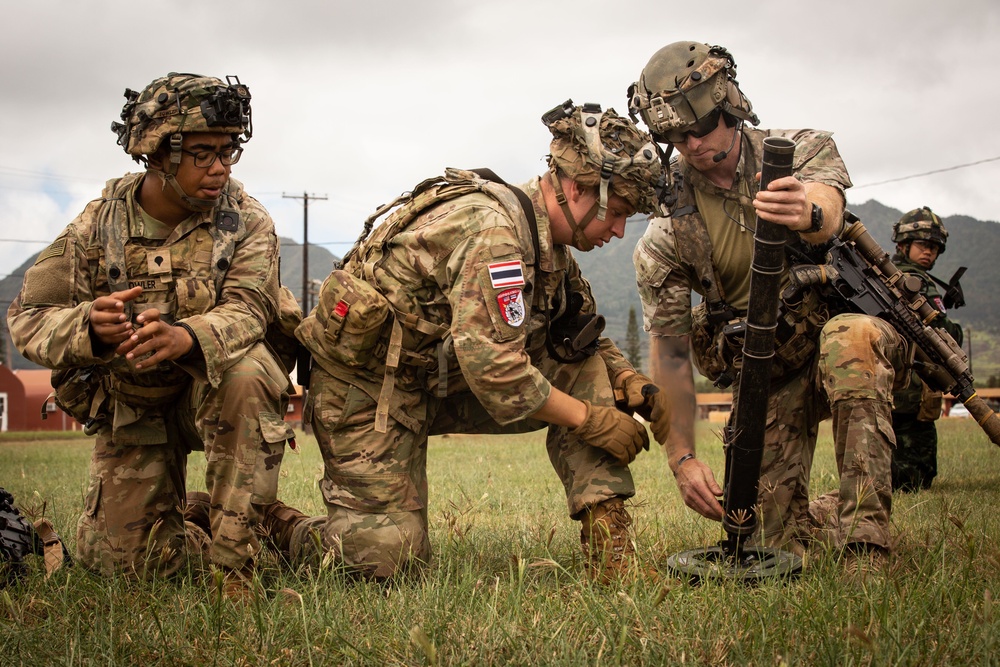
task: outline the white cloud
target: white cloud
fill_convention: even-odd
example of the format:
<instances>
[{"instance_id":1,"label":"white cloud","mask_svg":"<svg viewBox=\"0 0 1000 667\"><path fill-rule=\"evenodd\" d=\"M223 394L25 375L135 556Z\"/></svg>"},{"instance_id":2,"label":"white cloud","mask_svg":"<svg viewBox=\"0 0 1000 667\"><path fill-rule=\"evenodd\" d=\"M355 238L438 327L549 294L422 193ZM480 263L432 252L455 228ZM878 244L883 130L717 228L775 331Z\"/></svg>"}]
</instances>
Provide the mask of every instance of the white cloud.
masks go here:
<instances>
[{"instance_id":1,"label":"white cloud","mask_svg":"<svg viewBox=\"0 0 1000 667\"><path fill-rule=\"evenodd\" d=\"M302 201L281 196L306 192L329 197L310 206L310 241L350 243L376 206L447 166L490 166L507 179L520 182L543 170L548 136L538 117L568 97L626 111L625 91L654 51L674 40L691 39L726 45L737 59L740 82L766 127L816 127L833 131L856 184L873 183L1000 155L1000 141L991 114L1000 104L1000 88L993 84L1000 48L1000 7L990 0L970 0L956 6L927 1L839 2L779 0L755 5L735 0L699 4L649 0L613 3L594 0L481 3L436 0L357 3L343 0L227 3L167 1L156 4L40 0L6 5L0 36L0 143L0 225L23 232L33 218L31 233L51 238L108 179L136 167L115 144L109 127L120 111L125 87L139 88L169 70L238 75L253 91L255 134L234 174L271 210L281 235L301 239ZM852 203L873 198L902 210L927 204L944 215L962 213L993 220L1000 218L996 187L1000 161L961 170L848 192ZM72 180L18 180L10 169L64 176ZM26 254L20 244L0 243L0 258Z\"/></svg>"}]
</instances>

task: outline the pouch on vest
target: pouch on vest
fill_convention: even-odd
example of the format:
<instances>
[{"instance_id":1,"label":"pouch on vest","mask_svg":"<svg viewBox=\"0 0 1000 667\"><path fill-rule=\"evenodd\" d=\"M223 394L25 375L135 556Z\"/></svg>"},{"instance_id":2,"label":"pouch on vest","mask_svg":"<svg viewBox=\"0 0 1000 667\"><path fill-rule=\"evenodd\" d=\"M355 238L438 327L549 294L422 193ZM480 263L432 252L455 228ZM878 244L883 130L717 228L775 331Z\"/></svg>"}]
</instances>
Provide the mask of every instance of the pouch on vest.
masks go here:
<instances>
[{"instance_id":1,"label":"pouch on vest","mask_svg":"<svg viewBox=\"0 0 1000 667\"><path fill-rule=\"evenodd\" d=\"M106 369L98 366L81 367L54 371L51 380L54 391L52 395L57 406L80 423L84 425L88 435L93 435L100 423L107 420L109 396L110 376ZM41 417L46 418L47 414L43 405Z\"/></svg>"},{"instance_id":2,"label":"pouch on vest","mask_svg":"<svg viewBox=\"0 0 1000 667\"><path fill-rule=\"evenodd\" d=\"M316 315L317 322L323 327L324 333L322 343L323 351L332 359L350 367L360 367L365 365L375 356L378 349L384 351L384 347L378 345L388 320L391 309L387 299L368 283L344 270L334 270L321 286Z\"/></svg>"},{"instance_id":3,"label":"pouch on vest","mask_svg":"<svg viewBox=\"0 0 1000 667\"><path fill-rule=\"evenodd\" d=\"M722 341L715 339L719 329L708 322L707 303L703 301L692 308L691 315L691 348L693 352L693 359L699 372L710 381L715 382L728 371L728 365L720 350Z\"/></svg>"},{"instance_id":4,"label":"pouch on vest","mask_svg":"<svg viewBox=\"0 0 1000 667\"><path fill-rule=\"evenodd\" d=\"M942 413L943 403L943 396L942 392L932 389L925 383L921 382L921 395L919 408L916 419L919 421L931 422L939 419Z\"/></svg>"}]
</instances>

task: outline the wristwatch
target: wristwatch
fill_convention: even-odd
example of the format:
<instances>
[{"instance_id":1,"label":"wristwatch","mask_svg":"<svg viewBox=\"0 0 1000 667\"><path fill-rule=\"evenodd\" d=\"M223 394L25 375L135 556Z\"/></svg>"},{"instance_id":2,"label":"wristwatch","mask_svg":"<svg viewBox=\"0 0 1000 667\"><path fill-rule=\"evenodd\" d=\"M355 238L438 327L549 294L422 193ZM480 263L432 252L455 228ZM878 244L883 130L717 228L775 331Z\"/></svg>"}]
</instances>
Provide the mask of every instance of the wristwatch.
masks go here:
<instances>
[{"instance_id":1,"label":"wristwatch","mask_svg":"<svg viewBox=\"0 0 1000 667\"><path fill-rule=\"evenodd\" d=\"M821 231L823 227L824 218L823 213L823 208L816 203L812 203L810 222L811 222L811 226L807 229L802 231L802 233L815 233Z\"/></svg>"}]
</instances>

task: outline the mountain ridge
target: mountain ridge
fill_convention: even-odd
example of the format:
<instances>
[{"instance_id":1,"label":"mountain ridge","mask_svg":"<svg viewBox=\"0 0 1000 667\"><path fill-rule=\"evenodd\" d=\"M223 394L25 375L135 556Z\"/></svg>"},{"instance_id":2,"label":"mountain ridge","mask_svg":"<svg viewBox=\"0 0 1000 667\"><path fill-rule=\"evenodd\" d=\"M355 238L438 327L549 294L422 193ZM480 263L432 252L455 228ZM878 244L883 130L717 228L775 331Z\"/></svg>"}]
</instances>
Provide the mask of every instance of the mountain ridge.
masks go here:
<instances>
[{"instance_id":1,"label":"mountain ridge","mask_svg":"<svg viewBox=\"0 0 1000 667\"><path fill-rule=\"evenodd\" d=\"M952 318L983 339L974 351L978 379L985 380L988 373L1000 373L1000 309L995 304L994 287L1000 283L1000 224L994 221L982 221L962 214L943 218L950 235L948 246L932 273L946 282L960 265L969 268L962 280L967 302L966 308L948 313ZM633 307L641 322L641 303L636 290L632 251L647 225L646 220L635 216L626 226L625 237L589 253L574 252L594 292L600 311L607 320L606 335L624 347L629 311ZM858 216L876 241L891 255L894 248L891 238L892 226L904 213L872 199L860 204L849 203L848 208ZM280 260L282 282L289 287L301 302L303 256L301 243L282 237ZM310 245L308 256L310 285L314 290L326 278L338 258L322 246ZM4 313L19 290L23 273L34 262L35 253L0 283L0 306ZM6 345L12 368L39 368L22 357L11 345L4 326ZM648 354L647 335L639 335L643 358Z\"/></svg>"}]
</instances>

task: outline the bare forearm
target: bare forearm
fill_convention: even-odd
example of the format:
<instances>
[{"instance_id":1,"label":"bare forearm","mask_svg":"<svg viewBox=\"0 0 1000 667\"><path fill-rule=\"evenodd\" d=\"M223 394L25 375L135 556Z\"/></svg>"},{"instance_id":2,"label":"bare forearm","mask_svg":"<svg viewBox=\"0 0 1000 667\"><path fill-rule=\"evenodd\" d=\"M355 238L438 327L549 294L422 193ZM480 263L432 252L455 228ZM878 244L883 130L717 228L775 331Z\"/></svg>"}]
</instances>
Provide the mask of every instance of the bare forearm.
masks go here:
<instances>
[{"instance_id":1,"label":"bare forearm","mask_svg":"<svg viewBox=\"0 0 1000 667\"><path fill-rule=\"evenodd\" d=\"M550 395L538 410L531 415L532 418L561 426L575 428L581 425L586 418L586 405L581 401L557 389L552 387Z\"/></svg>"},{"instance_id":2,"label":"bare forearm","mask_svg":"<svg viewBox=\"0 0 1000 667\"><path fill-rule=\"evenodd\" d=\"M690 349L688 336L651 336L651 369L654 382L667 394L672 408L671 430L666 445L666 450L672 470L680 457L695 450L695 441L694 428L696 413L696 395L689 349Z\"/></svg>"}]
</instances>

